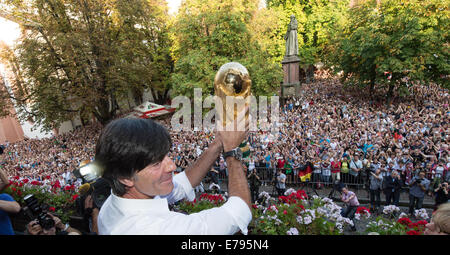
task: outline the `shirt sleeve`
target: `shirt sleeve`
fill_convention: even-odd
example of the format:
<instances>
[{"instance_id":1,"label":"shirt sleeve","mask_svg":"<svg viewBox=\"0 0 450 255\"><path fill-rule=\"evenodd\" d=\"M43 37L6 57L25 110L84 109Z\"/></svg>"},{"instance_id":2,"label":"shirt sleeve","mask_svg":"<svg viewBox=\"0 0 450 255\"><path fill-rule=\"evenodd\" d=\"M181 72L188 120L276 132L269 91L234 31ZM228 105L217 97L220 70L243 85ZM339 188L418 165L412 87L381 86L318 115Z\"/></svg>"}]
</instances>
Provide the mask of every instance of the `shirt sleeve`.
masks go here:
<instances>
[{"instance_id":1,"label":"shirt sleeve","mask_svg":"<svg viewBox=\"0 0 450 255\"><path fill-rule=\"evenodd\" d=\"M192 201L195 199L195 192L184 171L173 177L173 181L174 187L171 193L167 195L159 197L167 199L168 203L172 204L178 201L186 198L187 200Z\"/></svg>"},{"instance_id":2,"label":"shirt sleeve","mask_svg":"<svg viewBox=\"0 0 450 255\"><path fill-rule=\"evenodd\" d=\"M6 201L13 202L15 201L13 197L8 194L4 193L5 194L0 194L0 200Z\"/></svg>"},{"instance_id":3,"label":"shirt sleeve","mask_svg":"<svg viewBox=\"0 0 450 255\"><path fill-rule=\"evenodd\" d=\"M220 207L218 207L187 215L177 213L177 215L170 219L169 223L161 228L161 234L165 235L172 234L195 235L231 235L240 230L246 236L248 232L247 228L252 218L252 214L250 209L246 203L240 198L236 196L232 196L225 204Z\"/></svg>"}]
</instances>

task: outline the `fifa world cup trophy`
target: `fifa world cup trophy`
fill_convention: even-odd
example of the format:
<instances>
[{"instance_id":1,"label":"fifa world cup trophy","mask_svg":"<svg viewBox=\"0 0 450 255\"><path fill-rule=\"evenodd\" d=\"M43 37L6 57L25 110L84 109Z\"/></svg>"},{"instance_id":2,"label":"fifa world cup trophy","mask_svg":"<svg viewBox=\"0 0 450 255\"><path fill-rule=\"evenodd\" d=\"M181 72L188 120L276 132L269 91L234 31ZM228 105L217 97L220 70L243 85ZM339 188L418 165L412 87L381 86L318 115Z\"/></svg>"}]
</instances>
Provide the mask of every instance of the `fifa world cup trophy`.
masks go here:
<instances>
[{"instance_id":1,"label":"fifa world cup trophy","mask_svg":"<svg viewBox=\"0 0 450 255\"><path fill-rule=\"evenodd\" d=\"M221 123L217 123L225 128L231 122L237 118L239 113L241 113L249 105L251 93L251 82L249 74L246 68L242 64L235 62L230 62L221 66L215 77L214 81L215 95L217 96L216 100L221 100L221 104L216 103L216 107L222 106L222 110L217 108ZM249 150L246 140L239 147L241 148L244 157L249 155ZM227 103L227 96L230 99L234 99L232 104L229 100ZM246 112L245 121L248 121L249 116ZM241 99L241 104L237 102Z\"/></svg>"}]
</instances>

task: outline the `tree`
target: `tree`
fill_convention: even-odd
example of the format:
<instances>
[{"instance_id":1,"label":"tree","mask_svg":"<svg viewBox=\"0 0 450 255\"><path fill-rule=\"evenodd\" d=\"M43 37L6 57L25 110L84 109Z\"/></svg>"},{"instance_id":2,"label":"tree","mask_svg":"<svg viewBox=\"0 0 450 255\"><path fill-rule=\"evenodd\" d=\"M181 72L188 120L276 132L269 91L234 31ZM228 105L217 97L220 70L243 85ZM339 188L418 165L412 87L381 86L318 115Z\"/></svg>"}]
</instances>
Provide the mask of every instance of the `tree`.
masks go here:
<instances>
[{"instance_id":1,"label":"tree","mask_svg":"<svg viewBox=\"0 0 450 255\"><path fill-rule=\"evenodd\" d=\"M411 1L393 0L379 2L369 1L356 6L350 10L350 18L349 27L335 40L336 48L331 50L336 53L333 63L338 71L344 71L344 79L361 86L369 86L372 95L376 88L384 89L387 93L387 99L389 104L395 91L404 95L412 81L429 82L436 82L448 88L449 62L449 19L448 2L443 0Z\"/></svg>"},{"instance_id":2,"label":"tree","mask_svg":"<svg viewBox=\"0 0 450 255\"><path fill-rule=\"evenodd\" d=\"M180 94L189 96L193 96L193 88L203 88L203 95L215 93L213 84L215 75L219 68L225 63L234 61L243 64L248 69L252 82L252 90L254 95L272 95L278 88L283 75L280 65L266 60L270 59L270 55L261 46L251 32L249 26L253 18L258 11L257 6L258 1L237 1L227 0L221 1L194 0L182 2L179 12L173 24L172 35L174 46L172 53L175 61L174 72L171 79L175 96Z\"/></svg>"},{"instance_id":3,"label":"tree","mask_svg":"<svg viewBox=\"0 0 450 255\"><path fill-rule=\"evenodd\" d=\"M93 114L97 120L104 124L114 118L119 108L119 102L127 98L129 91L140 96L145 88L150 88L161 96L156 98L164 99L169 89L168 79L172 64L169 53L170 44L167 31L167 7L164 0L135 0L131 1L105 0L35 0L31 1L1 1L2 7L8 11L8 15L20 22L23 33L19 43L12 49L3 49L3 59L7 62L10 69L16 69L12 83L14 94L21 119L27 119L31 116L35 122L43 125L44 129L49 130L59 126L64 121L72 119L76 116Z\"/></svg>"}]
</instances>

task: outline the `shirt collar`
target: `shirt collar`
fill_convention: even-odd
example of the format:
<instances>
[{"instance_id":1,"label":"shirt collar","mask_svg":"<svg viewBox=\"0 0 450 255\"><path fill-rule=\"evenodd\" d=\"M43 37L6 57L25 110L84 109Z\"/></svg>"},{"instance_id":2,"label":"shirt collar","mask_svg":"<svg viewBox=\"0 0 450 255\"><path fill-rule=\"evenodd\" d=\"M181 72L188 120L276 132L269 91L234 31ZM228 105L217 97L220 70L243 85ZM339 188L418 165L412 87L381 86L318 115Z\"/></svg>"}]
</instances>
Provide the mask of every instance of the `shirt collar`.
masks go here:
<instances>
[{"instance_id":1,"label":"shirt collar","mask_svg":"<svg viewBox=\"0 0 450 255\"><path fill-rule=\"evenodd\" d=\"M142 211L165 212L169 211L168 203L167 199L157 196L152 199L129 199L120 197L111 192L111 199L113 204L119 209L126 212L133 211Z\"/></svg>"}]
</instances>

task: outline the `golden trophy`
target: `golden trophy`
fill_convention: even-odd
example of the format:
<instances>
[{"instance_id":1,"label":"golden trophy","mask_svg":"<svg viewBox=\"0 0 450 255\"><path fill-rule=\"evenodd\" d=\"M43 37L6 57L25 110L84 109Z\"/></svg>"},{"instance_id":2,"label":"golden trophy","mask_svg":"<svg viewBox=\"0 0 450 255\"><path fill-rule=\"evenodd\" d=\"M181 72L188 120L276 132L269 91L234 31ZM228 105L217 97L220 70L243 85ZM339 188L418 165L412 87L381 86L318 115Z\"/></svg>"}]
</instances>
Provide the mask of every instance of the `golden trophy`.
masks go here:
<instances>
[{"instance_id":1,"label":"golden trophy","mask_svg":"<svg viewBox=\"0 0 450 255\"><path fill-rule=\"evenodd\" d=\"M245 108L249 105L251 93L251 82L249 74L246 68L242 64L235 62L230 62L221 66L215 77L214 81L215 95L217 96L217 100L221 100L221 104L216 102L216 107L220 107L222 104L222 110L218 109L217 108L221 123L217 125L222 125L224 128L231 122L236 119L239 113L245 110ZM227 97L240 98L245 101L242 105L238 103L235 108L235 101L232 103L227 102ZM240 146L244 156L244 157L249 155L249 149L245 140ZM247 111L244 121L248 121L249 115Z\"/></svg>"}]
</instances>

